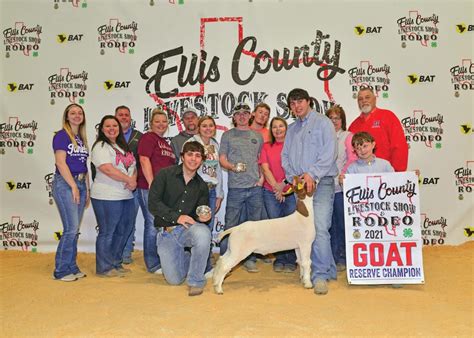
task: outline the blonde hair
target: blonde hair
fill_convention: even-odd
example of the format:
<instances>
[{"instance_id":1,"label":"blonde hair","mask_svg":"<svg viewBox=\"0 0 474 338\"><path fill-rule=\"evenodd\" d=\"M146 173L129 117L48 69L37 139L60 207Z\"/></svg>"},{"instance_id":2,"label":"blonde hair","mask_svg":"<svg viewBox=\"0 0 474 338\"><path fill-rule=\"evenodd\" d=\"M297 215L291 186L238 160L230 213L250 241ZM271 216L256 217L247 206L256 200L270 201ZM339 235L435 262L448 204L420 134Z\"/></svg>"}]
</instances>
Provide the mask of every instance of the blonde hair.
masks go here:
<instances>
[{"instance_id":1,"label":"blonde hair","mask_svg":"<svg viewBox=\"0 0 474 338\"><path fill-rule=\"evenodd\" d=\"M63 129L64 129L69 137L72 144L73 144L75 149L79 148L76 140L75 136L68 119L68 114L71 108L76 107L81 108L83 115L83 120L79 127L78 134L83 143L87 150L89 150L87 139L86 128L86 119L84 110L82 106L78 104L74 103L67 106L64 111L63 115L62 124Z\"/></svg>"},{"instance_id":2,"label":"blonde hair","mask_svg":"<svg viewBox=\"0 0 474 338\"><path fill-rule=\"evenodd\" d=\"M167 113L160 109L160 108L157 108L153 109L150 121L150 123L154 120L155 116L159 115L163 115L166 119L168 122L168 117Z\"/></svg>"}]
</instances>

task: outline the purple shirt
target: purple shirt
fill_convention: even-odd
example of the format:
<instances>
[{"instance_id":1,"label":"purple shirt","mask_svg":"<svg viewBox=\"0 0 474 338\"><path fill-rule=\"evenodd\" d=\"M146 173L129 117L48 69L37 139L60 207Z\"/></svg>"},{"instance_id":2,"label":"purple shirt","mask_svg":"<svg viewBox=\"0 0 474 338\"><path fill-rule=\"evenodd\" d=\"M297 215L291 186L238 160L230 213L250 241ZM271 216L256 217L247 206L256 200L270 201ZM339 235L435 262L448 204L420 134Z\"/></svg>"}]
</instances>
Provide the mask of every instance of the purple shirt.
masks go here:
<instances>
[{"instance_id":1,"label":"purple shirt","mask_svg":"<svg viewBox=\"0 0 474 338\"><path fill-rule=\"evenodd\" d=\"M75 138L78 146L79 147L75 148L64 128L56 133L53 139L53 149L55 153L58 150L62 150L66 152L66 163L70 170L72 175L76 175L82 173L87 173L87 159L89 155L87 148L84 145L81 139L77 135ZM56 173L60 173L56 166Z\"/></svg>"}]
</instances>

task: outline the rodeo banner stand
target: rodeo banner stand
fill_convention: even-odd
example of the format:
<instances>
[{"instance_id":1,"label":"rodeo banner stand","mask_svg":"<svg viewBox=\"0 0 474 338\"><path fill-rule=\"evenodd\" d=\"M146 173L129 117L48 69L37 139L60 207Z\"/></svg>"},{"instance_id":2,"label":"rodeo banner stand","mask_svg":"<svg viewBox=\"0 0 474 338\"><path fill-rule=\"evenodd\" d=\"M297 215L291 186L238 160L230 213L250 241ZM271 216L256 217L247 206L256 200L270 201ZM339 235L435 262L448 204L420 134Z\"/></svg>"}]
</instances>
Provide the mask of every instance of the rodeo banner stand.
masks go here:
<instances>
[{"instance_id":1,"label":"rodeo banner stand","mask_svg":"<svg viewBox=\"0 0 474 338\"><path fill-rule=\"evenodd\" d=\"M344 183L344 199L347 275L350 284L415 284L424 283L420 211L418 178L414 172L402 173L364 174L347 174Z\"/></svg>"}]
</instances>

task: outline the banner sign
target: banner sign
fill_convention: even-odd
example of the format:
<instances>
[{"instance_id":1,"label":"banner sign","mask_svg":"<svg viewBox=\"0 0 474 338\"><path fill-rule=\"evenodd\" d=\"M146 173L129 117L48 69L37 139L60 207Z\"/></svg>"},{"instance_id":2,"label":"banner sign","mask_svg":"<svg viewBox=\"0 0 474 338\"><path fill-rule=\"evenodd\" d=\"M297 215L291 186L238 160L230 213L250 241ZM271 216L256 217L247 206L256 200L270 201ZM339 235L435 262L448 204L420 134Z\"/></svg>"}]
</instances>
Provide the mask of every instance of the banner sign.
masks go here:
<instances>
[{"instance_id":1,"label":"banner sign","mask_svg":"<svg viewBox=\"0 0 474 338\"><path fill-rule=\"evenodd\" d=\"M80 104L84 109L88 142L91 146L97 137L97 127L105 114L115 114L116 107L124 105L130 108L133 129L149 132L151 113L156 107L165 110L170 127L164 137L168 140L184 130L183 111L192 106L199 116L209 115L215 119L217 131L215 137L219 143L223 133L233 127L233 107L242 101L253 108L263 102L270 106L270 120L277 116L290 124L296 120L287 105L287 93L294 88L305 88L311 96L314 111L324 115L335 103L345 110L347 128L360 114L356 95L361 88L371 88L376 96L376 107L392 111L400 121L409 147L408 170L420 169L421 235L424 246L457 245L474 240L474 175L473 138L474 58L472 44L474 33L473 0L458 0L455 7L448 1L416 0L408 1L392 0L363 2L370 5L370 16L361 2L312 0L219 1L185 0L116 1L104 0L0 0L1 61L0 82L0 182L0 250L55 252L64 228L51 191L55 168L55 159L52 144L54 133L61 129L64 110L71 103ZM98 227L93 208L84 210L77 250L94 253ZM216 250L218 233L225 227L227 175L223 173L224 200L213 224L213 244ZM141 210L136 221L135 249L142 250L144 226Z\"/></svg>"},{"instance_id":2,"label":"banner sign","mask_svg":"<svg viewBox=\"0 0 474 338\"><path fill-rule=\"evenodd\" d=\"M347 273L349 284L417 284L424 283L422 252L423 241L421 235L418 177L413 171L402 173L364 174L346 175L344 182L344 197Z\"/></svg>"}]
</instances>

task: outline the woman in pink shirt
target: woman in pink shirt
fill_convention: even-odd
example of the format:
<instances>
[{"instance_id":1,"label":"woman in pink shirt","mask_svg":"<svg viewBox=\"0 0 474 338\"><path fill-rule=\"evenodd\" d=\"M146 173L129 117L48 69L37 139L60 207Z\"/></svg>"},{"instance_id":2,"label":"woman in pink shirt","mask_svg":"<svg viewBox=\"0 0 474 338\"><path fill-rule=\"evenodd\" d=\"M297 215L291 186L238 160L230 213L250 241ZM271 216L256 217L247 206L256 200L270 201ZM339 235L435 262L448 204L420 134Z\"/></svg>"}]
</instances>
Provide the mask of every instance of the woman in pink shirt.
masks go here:
<instances>
[{"instance_id":1,"label":"woman in pink shirt","mask_svg":"<svg viewBox=\"0 0 474 338\"><path fill-rule=\"evenodd\" d=\"M264 203L269 219L277 218L286 216L294 212L296 208L296 200L294 195L283 196L283 189L286 185L285 181L285 173L281 163L281 155L287 130L287 122L283 119L279 117L275 117L271 120L270 127L270 142L264 143L259 160L265 178L263 191ZM296 255L294 249L286 251L275 253L276 258L273 264L273 268L275 272L294 272L296 269Z\"/></svg>"}]
</instances>

